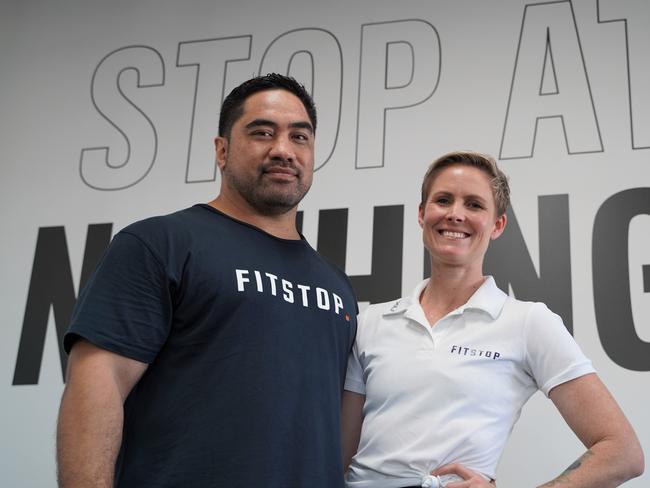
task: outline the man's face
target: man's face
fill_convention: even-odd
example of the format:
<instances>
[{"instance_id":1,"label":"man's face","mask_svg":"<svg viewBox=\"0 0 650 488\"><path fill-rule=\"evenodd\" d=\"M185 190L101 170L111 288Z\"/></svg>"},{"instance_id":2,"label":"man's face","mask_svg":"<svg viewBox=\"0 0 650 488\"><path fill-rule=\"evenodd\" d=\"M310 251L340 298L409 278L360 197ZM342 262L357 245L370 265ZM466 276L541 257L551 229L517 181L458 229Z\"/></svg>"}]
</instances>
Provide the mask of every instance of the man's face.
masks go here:
<instances>
[{"instance_id":1,"label":"man's face","mask_svg":"<svg viewBox=\"0 0 650 488\"><path fill-rule=\"evenodd\" d=\"M313 175L314 151L314 133L308 114L299 98L286 90L274 89L256 93L247 98L243 106L243 115L233 124L229 138L221 137L216 138L217 160L222 173L222 193L228 193L231 198L242 199L262 215L279 215L295 208L311 186Z\"/></svg>"}]
</instances>

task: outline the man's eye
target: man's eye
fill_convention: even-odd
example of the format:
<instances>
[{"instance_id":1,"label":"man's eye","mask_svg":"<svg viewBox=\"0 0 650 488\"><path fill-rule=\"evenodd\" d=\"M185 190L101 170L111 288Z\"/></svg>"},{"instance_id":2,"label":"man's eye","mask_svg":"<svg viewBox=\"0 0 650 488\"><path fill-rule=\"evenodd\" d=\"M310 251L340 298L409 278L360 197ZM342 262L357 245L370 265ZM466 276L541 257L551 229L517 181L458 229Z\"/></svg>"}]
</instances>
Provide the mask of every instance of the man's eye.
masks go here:
<instances>
[{"instance_id":1,"label":"man's eye","mask_svg":"<svg viewBox=\"0 0 650 488\"><path fill-rule=\"evenodd\" d=\"M301 133L296 133L298 134L294 134L293 138L298 141L301 142L305 142L309 141L309 136L305 134Z\"/></svg>"},{"instance_id":2,"label":"man's eye","mask_svg":"<svg viewBox=\"0 0 650 488\"><path fill-rule=\"evenodd\" d=\"M271 131L258 129L258 130L253 131L251 134L255 136L269 137L273 134L270 132Z\"/></svg>"}]
</instances>

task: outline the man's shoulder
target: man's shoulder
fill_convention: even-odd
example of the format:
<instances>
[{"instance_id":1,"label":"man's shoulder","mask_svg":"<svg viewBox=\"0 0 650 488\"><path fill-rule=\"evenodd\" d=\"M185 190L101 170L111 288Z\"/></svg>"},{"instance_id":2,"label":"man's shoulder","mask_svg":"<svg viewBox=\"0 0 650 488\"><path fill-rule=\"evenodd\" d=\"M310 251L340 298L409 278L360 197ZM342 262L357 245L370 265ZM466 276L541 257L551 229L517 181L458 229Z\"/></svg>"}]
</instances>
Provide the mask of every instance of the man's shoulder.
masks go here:
<instances>
[{"instance_id":1,"label":"man's shoulder","mask_svg":"<svg viewBox=\"0 0 650 488\"><path fill-rule=\"evenodd\" d=\"M315 250L305 241L306 244L312 253L314 257L322 262L326 268L330 269L334 274L338 275L348 281L350 281L346 273L342 269L339 265L326 256L319 252Z\"/></svg>"},{"instance_id":2,"label":"man's shoulder","mask_svg":"<svg viewBox=\"0 0 650 488\"><path fill-rule=\"evenodd\" d=\"M329 258L320 253L316 251L307 244L307 245L311 250L315 258L323 263L325 269L327 269L331 275L335 277L341 282L343 282L350 292L356 303L356 294L350 278L340 266Z\"/></svg>"},{"instance_id":3,"label":"man's shoulder","mask_svg":"<svg viewBox=\"0 0 650 488\"><path fill-rule=\"evenodd\" d=\"M154 216L142 219L132 223L123 228L119 233L126 234L130 234L146 241L153 239L171 236L181 237L192 230L200 221L206 217L200 205L194 205L194 206L163 215Z\"/></svg>"}]
</instances>

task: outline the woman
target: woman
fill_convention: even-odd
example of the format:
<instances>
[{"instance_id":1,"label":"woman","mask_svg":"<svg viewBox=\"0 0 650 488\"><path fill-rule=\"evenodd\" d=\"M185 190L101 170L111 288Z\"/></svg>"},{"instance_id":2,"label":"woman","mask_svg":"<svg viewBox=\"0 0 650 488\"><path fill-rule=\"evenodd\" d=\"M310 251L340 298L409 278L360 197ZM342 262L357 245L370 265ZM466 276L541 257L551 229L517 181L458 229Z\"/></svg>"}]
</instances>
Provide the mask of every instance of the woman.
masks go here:
<instances>
[{"instance_id":1,"label":"woman","mask_svg":"<svg viewBox=\"0 0 650 488\"><path fill-rule=\"evenodd\" d=\"M348 488L397 488L416 486L457 488L490 487L506 441L525 401L539 388L549 397L588 451L564 473L544 486L613 487L642 473L644 461L639 441L624 415L562 323L544 304L519 301L498 290L492 277L483 275L483 261L490 241L499 237L505 228L509 191L507 179L490 156L469 152L457 152L444 155L431 165L424 178L418 218L431 262L431 278L418 285L412 295L389 303L371 305L360 316L356 342L349 362L342 409L343 453Z\"/></svg>"}]
</instances>

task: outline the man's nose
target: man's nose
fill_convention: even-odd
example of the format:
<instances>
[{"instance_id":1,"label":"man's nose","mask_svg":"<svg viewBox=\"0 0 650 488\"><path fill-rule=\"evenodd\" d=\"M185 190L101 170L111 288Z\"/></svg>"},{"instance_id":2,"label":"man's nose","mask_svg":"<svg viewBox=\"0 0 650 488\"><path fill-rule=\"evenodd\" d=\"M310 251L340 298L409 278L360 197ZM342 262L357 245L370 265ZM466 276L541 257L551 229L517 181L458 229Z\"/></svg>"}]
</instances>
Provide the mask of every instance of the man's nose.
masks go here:
<instances>
[{"instance_id":1,"label":"man's nose","mask_svg":"<svg viewBox=\"0 0 650 488\"><path fill-rule=\"evenodd\" d=\"M293 162L295 158L291 142L287 136L280 135L274 139L273 144L271 148L270 155L271 159L276 160L280 160L284 162Z\"/></svg>"}]
</instances>

